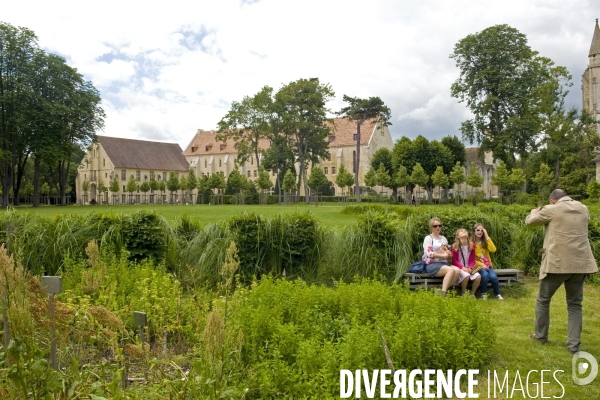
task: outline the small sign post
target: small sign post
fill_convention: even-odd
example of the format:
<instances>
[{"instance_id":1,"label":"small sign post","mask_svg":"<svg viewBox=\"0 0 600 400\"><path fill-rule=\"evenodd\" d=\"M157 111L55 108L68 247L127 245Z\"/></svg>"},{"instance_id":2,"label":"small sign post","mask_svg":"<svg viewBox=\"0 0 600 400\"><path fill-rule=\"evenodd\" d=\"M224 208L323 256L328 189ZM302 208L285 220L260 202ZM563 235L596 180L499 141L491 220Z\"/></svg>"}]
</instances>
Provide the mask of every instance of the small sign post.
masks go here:
<instances>
[{"instance_id":1,"label":"small sign post","mask_svg":"<svg viewBox=\"0 0 600 400\"><path fill-rule=\"evenodd\" d=\"M133 315L134 321L135 322L139 329L141 343L142 345L142 350L144 347L144 328L147 324L147 321L146 312L134 311Z\"/></svg>"},{"instance_id":2,"label":"small sign post","mask_svg":"<svg viewBox=\"0 0 600 400\"><path fill-rule=\"evenodd\" d=\"M57 352L56 345L56 338L54 320L55 315L54 294L62 292L62 277L56 276L42 276L41 279L41 285L43 289L49 296L49 309L52 321L51 334L51 359L52 367L56 370L58 370Z\"/></svg>"}]
</instances>

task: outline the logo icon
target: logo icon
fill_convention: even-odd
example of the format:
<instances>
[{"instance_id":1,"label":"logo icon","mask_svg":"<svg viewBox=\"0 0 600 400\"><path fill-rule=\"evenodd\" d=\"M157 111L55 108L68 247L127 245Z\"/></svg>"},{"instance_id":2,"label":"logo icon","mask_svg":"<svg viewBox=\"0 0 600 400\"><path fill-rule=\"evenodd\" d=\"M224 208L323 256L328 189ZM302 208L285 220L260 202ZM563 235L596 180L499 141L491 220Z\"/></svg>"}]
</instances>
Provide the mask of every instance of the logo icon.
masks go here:
<instances>
[{"instance_id":1,"label":"logo icon","mask_svg":"<svg viewBox=\"0 0 600 400\"><path fill-rule=\"evenodd\" d=\"M572 362L572 378L575 384L580 385L586 385L590 383L595 379L598 374L598 363L594 357L590 354L586 352L580 351L573 355Z\"/></svg>"}]
</instances>

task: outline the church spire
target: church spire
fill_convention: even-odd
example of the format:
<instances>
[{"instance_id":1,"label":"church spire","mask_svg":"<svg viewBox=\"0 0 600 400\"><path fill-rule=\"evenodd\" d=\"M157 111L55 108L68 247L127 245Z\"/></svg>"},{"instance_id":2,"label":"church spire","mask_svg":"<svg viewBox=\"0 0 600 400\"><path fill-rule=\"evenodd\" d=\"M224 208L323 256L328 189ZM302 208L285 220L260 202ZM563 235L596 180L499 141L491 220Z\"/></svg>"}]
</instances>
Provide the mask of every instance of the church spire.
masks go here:
<instances>
[{"instance_id":1,"label":"church spire","mask_svg":"<svg viewBox=\"0 0 600 400\"><path fill-rule=\"evenodd\" d=\"M590 49L589 57L591 57L595 55L600 55L600 28L598 24L598 19L596 19L596 23L593 36L592 43Z\"/></svg>"}]
</instances>

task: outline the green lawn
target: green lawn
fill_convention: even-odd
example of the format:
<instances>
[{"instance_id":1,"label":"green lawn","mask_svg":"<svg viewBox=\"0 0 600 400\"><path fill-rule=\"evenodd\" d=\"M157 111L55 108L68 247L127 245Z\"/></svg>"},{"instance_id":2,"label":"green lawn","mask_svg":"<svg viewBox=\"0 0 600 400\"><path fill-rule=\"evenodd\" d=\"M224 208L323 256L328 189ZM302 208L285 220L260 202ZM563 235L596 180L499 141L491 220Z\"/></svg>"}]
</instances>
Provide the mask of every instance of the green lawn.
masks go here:
<instances>
[{"instance_id":1,"label":"green lawn","mask_svg":"<svg viewBox=\"0 0 600 400\"><path fill-rule=\"evenodd\" d=\"M530 374L529 388L531 397L535 397L536 386L531 383L536 382L540 388L540 369L553 371L545 372L544 379L544 397L561 397L563 390L553 377L554 370L564 370L555 376L564 387L564 399L600 399L600 376L584 387L574 384L571 376L573 356L566 350L565 344L567 333L567 315L564 288L560 289L553 298L551 305L551 322L548 342L543 345L529 338L529 334L534 331L535 306L538 286L538 278L526 278L524 286L513 289L503 289L504 301L488 300L490 311L497 323L498 339L494 349L494 358L480 373L479 378L486 377L479 382L478 388L486 388L481 392L482 398L487 398L487 370L495 371L503 379L507 369L509 373L509 383L512 391L518 370L525 389L528 371L539 370ZM592 354L597 361L600 357L600 287L586 284L583 307L583 328L580 350ZM517 387L512 398L524 398L517 381ZM506 395L506 389L501 395L497 388L496 398L511 398ZM492 390L489 396L493 399L493 381L490 385ZM530 398L525 391L525 398Z\"/></svg>"},{"instance_id":2,"label":"green lawn","mask_svg":"<svg viewBox=\"0 0 600 400\"><path fill-rule=\"evenodd\" d=\"M172 206L168 205L148 206L139 205L127 206L68 206L64 207L54 206L44 206L37 208L25 206L13 208L17 212L34 212L44 216L53 216L57 214L82 214L90 212L130 213L139 210L154 210L171 222L182 215L186 214L193 219L199 221L204 224L218 222L239 214L243 212L254 213L268 217L281 213L300 213L311 212L325 227L339 227L356 222L358 217L339 213L343 207L337 203L323 203L318 206L302 204L288 205L271 205L267 206L253 205L187 205Z\"/></svg>"}]
</instances>

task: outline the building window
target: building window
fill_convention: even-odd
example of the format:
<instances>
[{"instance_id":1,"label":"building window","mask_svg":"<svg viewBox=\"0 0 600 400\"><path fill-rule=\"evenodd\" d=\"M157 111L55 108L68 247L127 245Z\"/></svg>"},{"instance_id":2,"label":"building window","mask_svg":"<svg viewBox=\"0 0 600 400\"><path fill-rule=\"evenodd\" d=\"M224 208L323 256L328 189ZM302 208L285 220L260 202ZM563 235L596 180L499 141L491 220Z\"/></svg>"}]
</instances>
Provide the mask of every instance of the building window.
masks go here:
<instances>
[{"instance_id":1,"label":"building window","mask_svg":"<svg viewBox=\"0 0 600 400\"><path fill-rule=\"evenodd\" d=\"M121 180L124 181L126 180L126 170L121 170Z\"/></svg>"},{"instance_id":2,"label":"building window","mask_svg":"<svg viewBox=\"0 0 600 400\"><path fill-rule=\"evenodd\" d=\"M122 191L125 192L126 192L126 187L124 184L123 187Z\"/></svg>"},{"instance_id":3,"label":"building window","mask_svg":"<svg viewBox=\"0 0 600 400\"><path fill-rule=\"evenodd\" d=\"M222 165L222 161L223 160L219 159L219 167L223 166Z\"/></svg>"},{"instance_id":4,"label":"building window","mask_svg":"<svg viewBox=\"0 0 600 400\"><path fill-rule=\"evenodd\" d=\"M220 150L224 150L225 146L225 144L220 144Z\"/></svg>"},{"instance_id":5,"label":"building window","mask_svg":"<svg viewBox=\"0 0 600 400\"><path fill-rule=\"evenodd\" d=\"M204 165L205 168L207 168L207 160L205 160Z\"/></svg>"},{"instance_id":6,"label":"building window","mask_svg":"<svg viewBox=\"0 0 600 400\"><path fill-rule=\"evenodd\" d=\"M356 161L356 151L353 151L353 173L356 173L357 168Z\"/></svg>"},{"instance_id":7,"label":"building window","mask_svg":"<svg viewBox=\"0 0 600 400\"><path fill-rule=\"evenodd\" d=\"M336 174L336 167L334 166L332 167L331 168L331 174L334 175Z\"/></svg>"},{"instance_id":8,"label":"building window","mask_svg":"<svg viewBox=\"0 0 600 400\"><path fill-rule=\"evenodd\" d=\"M88 179L86 178L87 176L85 173L84 176L84 180Z\"/></svg>"},{"instance_id":9,"label":"building window","mask_svg":"<svg viewBox=\"0 0 600 400\"><path fill-rule=\"evenodd\" d=\"M167 179L167 172L165 171L164 170L162 174L163 176L163 181L166 181Z\"/></svg>"},{"instance_id":10,"label":"building window","mask_svg":"<svg viewBox=\"0 0 600 400\"><path fill-rule=\"evenodd\" d=\"M333 142L334 138L334 136L330 136L329 135L328 140L330 143Z\"/></svg>"},{"instance_id":11,"label":"building window","mask_svg":"<svg viewBox=\"0 0 600 400\"><path fill-rule=\"evenodd\" d=\"M326 156L327 161L331 161L331 153L328 153Z\"/></svg>"},{"instance_id":12,"label":"building window","mask_svg":"<svg viewBox=\"0 0 600 400\"><path fill-rule=\"evenodd\" d=\"M247 172L247 176L250 177L251 177L251 172L249 169Z\"/></svg>"},{"instance_id":13,"label":"building window","mask_svg":"<svg viewBox=\"0 0 600 400\"><path fill-rule=\"evenodd\" d=\"M191 149L192 152L196 152L198 148L197 146L193 147Z\"/></svg>"},{"instance_id":14,"label":"building window","mask_svg":"<svg viewBox=\"0 0 600 400\"><path fill-rule=\"evenodd\" d=\"M103 162L103 166L106 166L105 160L106 161L104 157Z\"/></svg>"},{"instance_id":15,"label":"building window","mask_svg":"<svg viewBox=\"0 0 600 400\"><path fill-rule=\"evenodd\" d=\"M138 181L138 183L141 179L141 171L137 170L136 173L136 181Z\"/></svg>"},{"instance_id":16,"label":"building window","mask_svg":"<svg viewBox=\"0 0 600 400\"><path fill-rule=\"evenodd\" d=\"M257 170L254 170L254 172L253 176L256 177L257 177Z\"/></svg>"},{"instance_id":17,"label":"building window","mask_svg":"<svg viewBox=\"0 0 600 400\"><path fill-rule=\"evenodd\" d=\"M324 167L324 174L326 174L326 176L329 172L328 167Z\"/></svg>"},{"instance_id":18,"label":"building window","mask_svg":"<svg viewBox=\"0 0 600 400\"><path fill-rule=\"evenodd\" d=\"M150 179L152 180L154 177L154 171L150 171Z\"/></svg>"},{"instance_id":19,"label":"building window","mask_svg":"<svg viewBox=\"0 0 600 400\"><path fill-rule=\"evenodd\" d=\"M106 174L108 173L105 173L105 177L106 179L108 175Z\"/></svg>"},{"instance_id":20,"label":"building window","mask_svg":"<svg viewBox=\"0 0 600 400\"><path fill-rule=\"evenodd\" d=\"M253 165L253 157L251 157L251 165Z\"/></svg>"}]
</instances>

